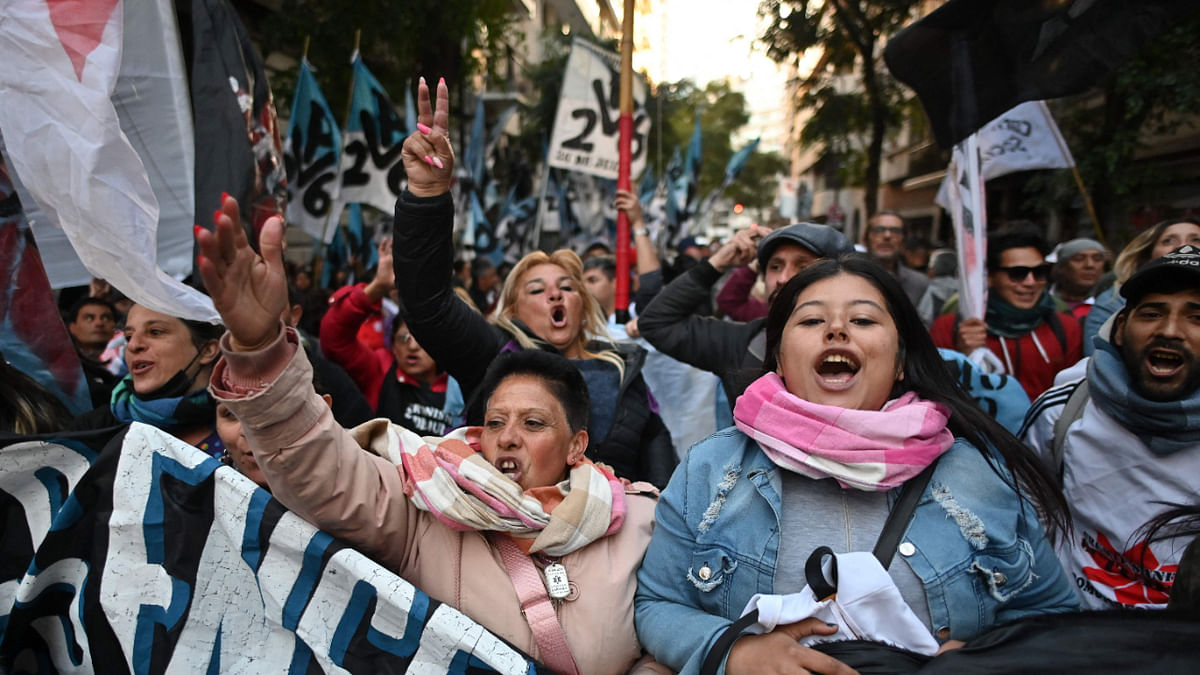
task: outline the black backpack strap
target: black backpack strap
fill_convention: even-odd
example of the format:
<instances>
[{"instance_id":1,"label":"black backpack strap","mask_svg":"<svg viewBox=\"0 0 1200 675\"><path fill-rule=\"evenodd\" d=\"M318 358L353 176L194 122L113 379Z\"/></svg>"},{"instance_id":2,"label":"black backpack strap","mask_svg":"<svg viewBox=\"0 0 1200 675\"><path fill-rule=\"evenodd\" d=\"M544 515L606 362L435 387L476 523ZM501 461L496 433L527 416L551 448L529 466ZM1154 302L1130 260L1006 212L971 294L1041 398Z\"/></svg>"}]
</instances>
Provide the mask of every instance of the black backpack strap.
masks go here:
<instances>
[{"instance_id":1,"label":"black backpack strap","mask_svg":"<svg viewBox=\"0 0 1200 675\"><path fill-rule=\"evenodd\" d=\"M898 546L910 522L916 506L925 490L937 465L937 459L916 476L904 483L899 498L890 512L872 552L886 571L890 565Z\"/></svg>"},{"instance_id":2,"label":"black backpack strap","mask_svg":"<svg viewBox=\"0 0 1200 675\"><path fill-rule=\"evenodd\" d=\"M905 482L895 505L891 510L874 547L873 553L886 570L889 566L917 505L929 482L937 464L936 460L916 476ZM719 637L705 657L700 670L701 675L715 675L727 653L748 628L758 621L758 610L753 610L730 625ZM826 580L821 571L821 561L825 555L833 555L831 548L822 546L814 550L806 562L805 570L806 580L818 599L823 599L835 593L837 588L836 558L832 572L832 583Z\"/></svg>"},{"instance_id":3,"label":"black backpack strap","mask_svg":"<svg viewBox=\"0 0 1200 675\"><path fill-rule=\"evenodd\" d=\"M741 637L745 630L758 621L758 612L756 608L740 618L729 626L718 638L704 659L700 671L700 675L715 675L720 671L720 666L726 655L731 649L734 642Z\"/></svg>"}]
</instances>

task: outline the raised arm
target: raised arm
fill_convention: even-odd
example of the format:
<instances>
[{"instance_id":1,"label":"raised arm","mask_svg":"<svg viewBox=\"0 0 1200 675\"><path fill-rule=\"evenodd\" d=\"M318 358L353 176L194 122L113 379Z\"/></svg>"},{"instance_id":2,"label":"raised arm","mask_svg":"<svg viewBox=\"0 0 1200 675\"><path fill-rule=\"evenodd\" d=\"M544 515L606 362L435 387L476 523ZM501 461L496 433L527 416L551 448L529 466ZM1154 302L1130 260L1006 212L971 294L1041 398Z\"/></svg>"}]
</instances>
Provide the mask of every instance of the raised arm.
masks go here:
<instances>
[{"instance_id":1,"label":"raised arm","mask_svg":"<svg viewBox=\"0 0 1200 675\"><path fill-rule=\"evenodd\" d=\"M282 262L282 222L277 216L267 220L260 235L261 257L250 246L240 222L236 200L225 198L213 233L198 229L196 236L200 247L199 270L228 331L221 341L223 356L214 369L209 390L234 412L275 497L290 509L326 531L350 541L397 571L409 545L413 508L403 494L401 473L390 462L364 451L350 434L334 421L330 410L312 388L312 370L293 330L284 328L280 315L287 304L287 291ZM388 433L387 422L379 421L373 428L380 434Z\"/></svg>"},{"instance_id":2,"label":"raised arm","mask_svg":"<svg viewBox=\"0 0 1200 675\"><path fill-rule=\"evenodd\" d=\"M395 281L408 316L408 327L428 353L459 382L465 396L470 396L480 381L487 366L508 339L503 331L491 325L454 293L452 284L454 207L450 192L453 175L454 155L446 134L448 122L448 91L443 80L437 84L436 108L431 106L428 87L422 78L418 88L419 130L405 139L402 155L409 181L408 190L397 200L394 225L394 259Z\"/></svg>"}]
</instances>

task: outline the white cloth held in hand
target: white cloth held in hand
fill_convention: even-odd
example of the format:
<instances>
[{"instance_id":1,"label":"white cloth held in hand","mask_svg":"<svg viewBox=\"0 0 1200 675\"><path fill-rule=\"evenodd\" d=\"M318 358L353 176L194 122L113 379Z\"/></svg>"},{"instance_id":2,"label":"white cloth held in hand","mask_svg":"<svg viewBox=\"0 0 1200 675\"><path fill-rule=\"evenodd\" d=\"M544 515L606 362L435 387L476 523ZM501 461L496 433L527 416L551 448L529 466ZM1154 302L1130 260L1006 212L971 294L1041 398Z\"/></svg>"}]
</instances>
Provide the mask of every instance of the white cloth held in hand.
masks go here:
<instances>
[{"instance_id":1,"label":"white cloth held in hand","mask_svg":"<svg viewBox=\"0 0 1200 675\"><path fill-rule=\"evenodd\" d=\"M816 598L811 583L797 593L782 595L756 594L750 599L742 615L758 609L759 621L747 630L758 635L774 630L778 625L792 623L813 617L838 626L838 632L832 635L810 635L798 641L806 647L821 643L860 639L884 643L928 656L936 654L939 646L927 627L917 617L904 600L892 579L875 556L867 551L827 555L820 565L825 579L834 579L835 594L825 599Z\"/></svg>"},{"instance_id":2,"label":"white cloth held in hand","mask_svg":"<svg viewBox=\"0 0 1200 675\"><path fill-rule=\"evenodd\" d=\"M967 358L979 366L984 373L993 374L1009 374L1006 367L999 357L986 346L981 346L972 351Z\"/></svg>"}]
</instances>

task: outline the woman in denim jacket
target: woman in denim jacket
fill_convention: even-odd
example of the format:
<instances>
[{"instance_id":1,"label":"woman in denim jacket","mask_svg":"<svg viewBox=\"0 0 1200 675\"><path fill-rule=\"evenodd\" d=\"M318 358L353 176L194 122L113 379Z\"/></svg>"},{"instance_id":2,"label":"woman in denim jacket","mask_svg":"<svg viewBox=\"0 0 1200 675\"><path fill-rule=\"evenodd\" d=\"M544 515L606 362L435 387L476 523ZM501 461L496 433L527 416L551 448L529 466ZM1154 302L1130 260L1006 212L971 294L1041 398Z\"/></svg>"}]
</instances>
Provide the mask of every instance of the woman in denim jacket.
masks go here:
<instances>
[{"instance_id":1,"label":"woman in denim jacket","mask_svg":"<svg viewBox=\"0 0 1200 675\"><path fill-rule=\"evenodd\" d=\"M840 552L871 551L903 484L937 462L887 572L906 604L945 650L998 624L1024 615L1077 610L1076 594L1061 570L1037 514L1039 510L1056 530L1067 527L1066 506L1053 480L1023 445L970 401L947 370L903 290L883 269L857 255L813 264L783 287L768 316L765 375L748 388L735 407L736 428L726 429L693 447L662 494L656 513L657 527L638 576L636 623L640 641L659 662L685 673L697 672L719 636L739 617L754 594L793 594L805 587L804 558L820 545ZM796 642L805 636L834 634L837 628L809 618L735 641L721 667L728 672L852 672L846 665Z\"/></svg>"}]
</instances>

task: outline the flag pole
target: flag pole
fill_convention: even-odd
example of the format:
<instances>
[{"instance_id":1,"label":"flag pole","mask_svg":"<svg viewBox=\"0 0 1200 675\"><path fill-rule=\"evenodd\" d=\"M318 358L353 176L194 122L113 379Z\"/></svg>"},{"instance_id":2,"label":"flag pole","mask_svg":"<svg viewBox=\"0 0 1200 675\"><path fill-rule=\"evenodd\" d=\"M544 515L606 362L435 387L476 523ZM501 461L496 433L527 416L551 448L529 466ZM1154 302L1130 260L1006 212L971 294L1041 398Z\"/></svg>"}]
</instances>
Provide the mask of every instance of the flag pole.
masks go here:
<instances>
[{"instance_id":1,"label":"flag pole","mask_svg":"<svg viewBox=\"0 0 1200 675\"><path fill-rule=\"evenodd\" d=\"M619 155L618 189L631 191L631 141L633 133L633 80L632 63L634 0L625 0L622 23L619 135L618 147ZM616 265L615 310L617 322L623 324L629 321L630 222L625 210L619 210L617 217Z\"/></svg>"},{"instance_id":2,"label":"flag pole","mask_svg":"<svg viewBox=\"0 0 1200 675\"><path fill-rule=\"evenodd\" d=\"M302 61L307 61L310 43L310 36L306 35L304 40L302 52Z\"/></svg>"},{"instance_id":3,"label":"flag pole","mask_svg":"<svg viewBox=\"0 0 1200 675\"><path fill-rule=\"evenodd\" d=\"M1073 163L1070 168L1077 187L1082 195L1087 213L1092 221L1094 230L1098 241L1106 247L1108 246L1105 236L1100 224L1091 198L1082 179L1080 172Z\"/></svg>"}]
</instances>

